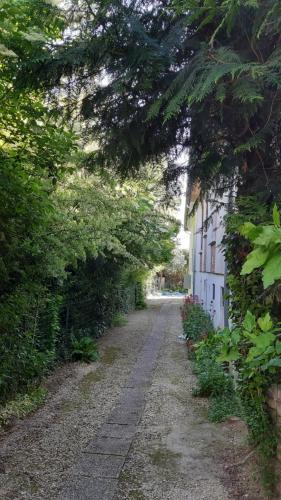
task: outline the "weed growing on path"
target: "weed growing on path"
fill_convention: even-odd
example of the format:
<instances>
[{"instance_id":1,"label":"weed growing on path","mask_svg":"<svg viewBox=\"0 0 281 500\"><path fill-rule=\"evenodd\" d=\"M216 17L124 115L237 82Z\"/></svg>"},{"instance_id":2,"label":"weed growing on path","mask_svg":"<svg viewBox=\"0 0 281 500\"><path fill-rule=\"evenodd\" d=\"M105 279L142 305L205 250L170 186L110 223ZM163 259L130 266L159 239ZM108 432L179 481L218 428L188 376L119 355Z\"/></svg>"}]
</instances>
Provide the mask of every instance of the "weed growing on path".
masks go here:
<instances>
[{"instance_id":1,"label":"weed growing on path","mask_svg":"<svg viewBox=\"0 0 281 500\"><path fill-rule=\"evenodd\" d=\"M112 365L119 356L121 352L121 350L119 347L111 346L112 347L108 347L103 354L101 360L104 364L108 365Z\"/></svg>"},{"instance_id":2,"label":"weed growing on path","mask_svg":"<svg viewBox=\"0 0 281 500\"><path fill-rule=\"evenodd\" d=\"M8 426L15 418L22 418L26 416L39 407L45 400L48 393L47 389L40 387L30 390L27 394L19 395L16 399L9 402L5 405L0 408L0 428Z\"/></svg>"},{"instance_id":3,"label":"weed growing on path","mask_svg":"<svg viewBox=\"0 0 281 500\"><path fill-rule=\"evenodd\" d=\"M112 326L115 327L121 327L127 325L128 321L124 314L120 313L118 313L113 317L112 322Z\"/></svg>"}]
</instances>

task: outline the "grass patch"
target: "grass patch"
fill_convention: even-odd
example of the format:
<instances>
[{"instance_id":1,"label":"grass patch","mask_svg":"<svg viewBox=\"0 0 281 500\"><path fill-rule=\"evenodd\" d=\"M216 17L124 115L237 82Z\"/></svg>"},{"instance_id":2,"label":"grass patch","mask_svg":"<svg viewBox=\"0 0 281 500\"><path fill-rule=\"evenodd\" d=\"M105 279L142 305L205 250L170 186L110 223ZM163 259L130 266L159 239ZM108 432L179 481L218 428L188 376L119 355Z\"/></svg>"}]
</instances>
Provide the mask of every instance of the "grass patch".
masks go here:
<instances>
[{"instance_id":1,"label":"grass patch","mask_svg":"<svg viewBox=\"0 0 281 500\"><path fill-rule=\"evenodd\" d=\"M30 392L19 396L15 399L7 403L3 406L0 406L0 428L5 427L12 423L15 418L23 418L38 408L44 401L48 393L47 389L40 387L28 391Z\"/></svg>"},{"instance_id":2,"label":"grass patch","mask_svg":"<svg viewBox=\"0 0 281 500\"><path fill-rule=\"evenodd\" d=\"M177 385L181 384L183 379L181 378L183 377L178 376L176 377L171 378L171 384L176 385Z\"/></svg>"},{"instance_id":3,"label":"grass patch","mask_svg":"<svg viewBox=\"0 0 281 500\"><path fill-rule=\"evenodd\" d=\"M121 327L127 325L128 321L124 314L120 313L118 313L113 317L112 322L112 326L115 327Z\"/></svg>"},{"instance_id":4,"label":"grass patch","mask_svg":"<svg viewBox=\"0 0 281 500\"><path fill-rule=\"evenodd\" d=\"M181 453L176 453L171 451L171 450L162 447L150 453L149 456L152 463L154 465L165 468L170 468L175 462L177 458L181 457Z\"/></svg>"},{"instance_id":5,"label":"grass patch","mask_svg":"<svg viewBox=\"0 0 281 500\"><path fill-rule=\"evenodd\" d=\"M134 500L146 500L146 498L143 493L140 489L132 489L130 492L130 498Z\"/></svg>"},{"instance_id":6,"label":"grass patch","mask_svg":"<svg viewBox=\"0 0 281 500\"><path fill-rule=\"evenodd\" d=\"M97 370L87 373L82 379L79 383L79 390L84 396L88 396L91 391L92 387L93 384L102 380L105 378L104 370L101 368L97 369Z\"/></svg>"},{"instance_id":7,"label":"grass patch","mask_svg":"<svg viewBox=\"0 0 281 500\"><path fill-rule=\"evenodd\" d=\"M128 472L121 472L120 478L121 484L123 483L129 490L129 498L133 500L146 500L146 498L144 494L141 489L140 481L139 480L135 475Z\"/></svg>"},{"instance_id":8,"label":"grass patch","mask_svg":"<svg viewBox=\"0 0 281 500\"><path fill-rule=\"evenodd\" d=\"M121 349L117 347L111 346L112 347L108 347L103 354L101 360L104 364L108 365L112 365L119 356L121 352Z\"/></svg>"},{"instance_id":9,"label":"grass patch","mask_svg":"<svg viewBox=\"0 0 281 500\"><path fill-rule=\"evenodd\" d=\"M68 400L62 403L61 408L62 413L66 415L76 410L80 407L80 402L78 401Z\"/></svg>"}]
</instances>

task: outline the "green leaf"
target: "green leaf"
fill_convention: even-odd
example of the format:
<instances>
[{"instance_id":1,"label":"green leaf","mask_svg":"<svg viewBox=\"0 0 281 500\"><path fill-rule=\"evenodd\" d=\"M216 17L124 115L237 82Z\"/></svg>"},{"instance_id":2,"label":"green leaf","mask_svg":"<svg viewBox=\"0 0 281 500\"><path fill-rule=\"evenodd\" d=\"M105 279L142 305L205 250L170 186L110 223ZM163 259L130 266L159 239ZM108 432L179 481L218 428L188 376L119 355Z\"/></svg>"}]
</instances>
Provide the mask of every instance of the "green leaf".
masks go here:
<instances>
[{"instance_id":1,"label":"green leaf","mask_svg":"<svg viewBox=\"0 0 281 500\"><path fill-rule=\"evenodd\" d=\"M277 354L281 354L281 342L279 341L277 341L275 345L275 349Z\"/></svg>"},{"instance_id":2,"label":"green leaf","mask_svg":"<svg viewBox=\"0 0 281 500\"><path fill-rule=\"evenodd\" d=\"M246 359L246 362L250 362L255 358L261 355L261 349L257 347L253 347L249 350L248 355Z\"/></svg>"},{"instance_id":3,"label":"green leaf","mask_svg":"<svg viewBox=\"0 0 281 500\"><path fill-rule=\"evenodd\" d=\"M280 227L280 214L276 204L275 204L273 208L273 221L275 226Z\"/></svg>"},{"instance_id":4,"label":"green leaf","mask_svg":"<svg viewBox=\"0 0 281 500\"><path fill-rule=\"evenodd\" d=\"M266 370L267 368L274 367L280 367L281 369L281 358L273 358L273 359L269 361L266 365L264 365L263 369Z\"/></svg>"},{"instance_id":5,"label":"green leaf","mask_svg":"<svg viewBox=\"0 0 281 500\"><path fill-rule=\"evenodd\" d=\"M224 348L221 353L217 358L217 361L220 362L229 362L238 360L240 358L240 354L237 348L232 348L229 350L226 348Z\"/></svg>"},{"instance_id":6,"label":"green leaf","mask_svg":"<svg viewBox=\"0 0 281 500\"><path fill-rule=\"evenodd\" d=\"M0 55L6 57L11 57L16 58L18 57L16 53L2 44L0 44Z\"/></svg>"},{"instance_id":7,"label":"green leaf","mask_svg":"<svg viewBox=\"0 0 281 500\"><path fill-rule=\"evenodd\" d=\"M269 346L275 341L276 337L275 335L269 332L258 335L257 335L255 339L253 341L258 348L262 350L264 350Z\"/></svg>"},{"instance_id":8,"label":"green leaf","mask_svg":"<svg viewBox=\"0 0 281 500\"><path fill-rule=\"evenodd\" d=\"M257 238L255 238L253 242L255 246L260 246L268 248L268 246L273 244L276 245L281 244L281 228L278 228L272 225L268 225L266 226L262 226L261 229L260 233Z\"/></svg>"},{"instance_id":9,"label":"green leaf","mask_svg":"<svg viewBox=\"0 0 281 500\"><path fill-rule=\"evenodd\" d=\"M258 319L258 324L263 332L267 332L271 330L273 326L273 322L272 321L269 313L266 314L266 315Z\"/></svg>"},{"instance_id":10,"label":"green leaf","mask_svg":"<svg viewBox=\"0 0 281 500\"><path fill-rule=\"evenodd\" d=\"M275 282L281 278L281 250L279 251L269 258L263 271L263 280L264 288L267 288Z\"/></svg>"},{"instance_id":11,"label":"green leaf","mask_svg":"<svg viewBox=\"0 0 281 500\"><path fill-rule=\"evenodd\" d=\"M232 333L231 338L232 342L236 345L239 343L241 336L239 331L235 330Z\"/></svg>"},{"instance_id":12,"label":"green leaf","mask_svg":"<svg viewBox=\"0 0 281 500\"><path fill-rule=\"evenodd\" d=\"M261 228L257 226L250 222L245 222L239 229L239 231L241 235L251 240L253 240L260 234L261 230Z\"/></svg>"},{"instance_id":13,"label":"green leaf","mask_svg":"<svg viewBox=\"0 0 281 500\"><path fill-rule=\"evenodd\" d=\"M254 249L247 257L246 261L243 266L241 271L241 275L243 275L250 274L253 270L262 266L266 261L268 257L268 250L259 247L259 248Z\"/></svg>"},{"instance_id":14,"label":"green leaf","mask_svg":"<svg viewBox=\"0 0 281 500\"><path fill-rule=\"evenodd\" d=\"M243 326L247 332L251 332L255 329L256 325L256 319L254 315L248 310L245 317L243 322Z\"/></svg>"}]
</instances>

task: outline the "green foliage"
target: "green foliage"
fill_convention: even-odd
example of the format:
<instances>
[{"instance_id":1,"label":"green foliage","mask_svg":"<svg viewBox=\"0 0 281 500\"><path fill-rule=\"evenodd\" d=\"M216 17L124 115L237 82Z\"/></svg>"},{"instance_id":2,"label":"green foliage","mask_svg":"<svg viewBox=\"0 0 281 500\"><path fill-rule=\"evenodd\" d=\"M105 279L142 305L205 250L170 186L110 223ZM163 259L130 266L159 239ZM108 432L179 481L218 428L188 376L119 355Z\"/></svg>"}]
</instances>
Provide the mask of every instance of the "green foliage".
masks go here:
<instances>
[{"instance_id":1,"label":"green foliage","mask_svg":"<svg viewBox=\"0 0 281 500\"><path fill-rule=\"evenodd\" d=\"M191 304L185 303L182 310L183 320L183 325L184 333L187 339L194 341L200 339L203 335L213 331L213 326L209 315L203 309L199 304Z\"/></svg>"},{"instance_id":2,"label":"green foliage","mask_svg":"<svg viewBox=\"0 0 281 500\"><path fill-rule=\"evenodd\" d=\"M273 492L275 485L275 478L273 460L275 456L278 436L270 416L266 401L268 388L275 380L280 378L280 369L281 365L280 356L281 351L280 334L280 324L276 321L280 316L280 301L278 289L278 262L276 268L270 265L272 256L276 257L279 250L278 235L280 221L279 212L276 204L273 209L273 224L269 205L259 204L253 197L245 199L243 210L237 215L233 215L228 219L231 223L235 222L235 228L240 245L241 256L235 270L230 278L230 285L234 300L240 309L240 317L234 315L237 327L230 331L226 331L223 339L220 360L233 358L239 374L238 381L238 388L243 407L243 414L248 426L251 442L259 448L261 459L261 470L265 486ZM231 240L231 225L229 225L227 238L228 242L229 261L235 250L235 245L232 249L229 244ZM242 287L247 283L246 293L242 293ZM258 296L258 300L253 301L253 297Z\"/></svg>"},{"instance_id":3,"label":"green foliage","mask_svg":"<svg viewBox=\"0 0 281 500\"><path fill-rule=\"evenodd\" d=\"M118 313L113 317L112 322L112 326L115 327L120 327L125 326L128 322L128 321L124 315L120 313Z\"/></svg>"},{"instance_id":4,"label":"green foliage","mask_svg":"<svg viewBox=\"0 0 281 500\"><path fill-rule=\"evenodd\" d=\"M247 424L249 431L250 442L253 446L257 446L259 452L261 477L264 488L271 498L274 494L277 480L274 459L276 456L277 445L279 437L278 432L272 423L272 420L263 394L249 394L246 388L242 388L241 396L243 411L243 417Z\"/></svg>"},{"instance_id":5,"label":"green foliage","mask_svg":"<svg viewBox=\"0 0 281 500\"><path fill-rule=\"evenodd\" d=\"M98 360L99 355L96 342L92 338L88 337L82 337L79 339L72 338L71 349L71 358L76 361L83 361L89 363Z\"/></svg>"},{"instance_id":6,"label":"green foliage","mask_svg":"<svg viewBox=\"0 0 281 500\"><path fill-rule=\"evenodd\" d=\"M2 249L3 273L0 309L1 324L0 351L0 363L1 397L4 401L8 396L26 386L33 380L39 378L50 369L59 357L68 358L71 352L71 335L78 339L87 336L99 337L111 324L114 315L145 306L141 283L150 267L170 260L174 246L173 239L177 230L177 223L154 206L155 198L143 183L110 181L106 183L101 176L88 175L84 178L80 175L70 177L65 175L55 189L34 194L34 186L31 181L28 186L29 191L22 193L22 204L24 211L20 213L17 219L11 210L11 203L15 196L8 197L4 209L10 208L5 237L12 249L6 251L6 239ZM37 204L28 203L28 193ZM27 212L26 223L22 228L22 218Z\"/></svg>"},{"instance_id":7,"label":"green foliage","mask_svg":"<svg viewBox=\"0 0 281 500\"><path fill-rule=\"evenodd\" d=\"M32 68L47 66L64 38L64 30L67 26L65 12L45 1L17 0L10 1L0 0L0 164L0 243L0 398L3 402L24 390L50 370L58 360L71 357L71 338L75 337L79 343L83 337L98 337L111 322L115 314L133 309L136 302L136 283L141 283L145 272L156 264L169 261L172 254L177 225L158 205L159 192L152 181L148 182L145 178L125 182L112 175L112 165L108 165L108 169L89 174L88 162L91 155L78 150L78 140L82 134L72 132L82 129L76 121L73 128L71 120L62 111L67 93L63 94L57 90L46 93L43 87L40 72L32 73ZM48 71L59 84L50 66ZM55 102L59 95L59 105Z\"/></svg>"},{"instance_id":8,"label":"green foliage","mask_svg":"<svg viewBox=\"0 0 281 500\"><path fill-rule=\"evenodd\" d=\"M243 416L243 411L241 407L241 402L238 396L237 396L234 391L231 393L229 393L223 396L220 395L211 401L208 413L208 417L211 422L219 423L225 421L231 417L235 417L242 418Z\"/></svg>"},{"instance_id":9,"label":"green foliage","mask_svg":"<svg viewBox=\"0 0 281 500\"><path fill-rule=\"evenodd\" d=\"M277 373L280 362L281 343L278 338L279 329L274 327L273 323L268 313L257 319L249 310L241 325L232 330L226 329L222 331L212 332L206 336L195 346L194 369L197 376L198 387L194 391L195 396L211 397L208 415L210 420L214 422L220 422L232 416L236 416L244 419L248 425L250 442L259 449L262 479L267 490L273 491L275 486L275 479L272 460L276 453L277 435L272 423L266 401L266 391L272 380L272 376ZM235 369L237 373L236 388L229 367L230 363L235 363Z\"/></svg>"},{"instance_id":10,"label":"green foliage","mask_svg":"<svg viewBox=\"0 0 281 500\"><path fill-rule=\"evenodd\" d=\"M69 90L71 104L84 86L82 116L89 124L89 134L100 143L100 150L91 157L92 165L113 165L124 173L135 171L148 161L154 161L163 156L171 157L164 179L171 185L177 174L173 153L178 144L190 150L189 172L191 181L200 179L202 191L227 188L239 177L239 194L263 193L264 200L280 191L281 177L277 162L280 155L280 101L278 97L280 90L280 51L278 34L280 30L280 2L273 0L264 2L227 0L212 1L176 0L172 2L160 1L153 4L145 1L141 7L138 2L129 1L125 3L112 0L97 4L93 2L73 2L70 19L76 32L48 57L46 65L27 62L29 73L38 84L56 85L60 81L66 87L69 77L73 76ZM97 75L103 81L104 71L109 77L106 85L96 85ZM120 47L120 35L123 43Z\"/></svg>"},{"instance_id":11,"label":"green foliage","mask_svg":"<svg viewBox=\"0 0 281 500\"><path fill-rule=\"evenodd\" d=\"M280 317L278 290L271 287L266 290L263 287L262 277L260 269L256 269L253 273L241 276L240 273L246 257L251 252L252 248L250 243L240 232L244 224L250 223L256 226L265 225L270 225L272 218L270 207L262 201L260 194L255 196L239 197L235 203L236 207L226 218L226 233L224 237L224 249L228 267L228 285L231 292L230 311L230 315L234 323L239 324L245 316L248 309L256 316L263 316L269 309L276 318ZM257 300L252 299L257 296Z\"/></svg>"},{"instance_id":12,"label":"green foliage","mask_svg":"<svg viewBox=\"0 0 281 500\"><path fill-rule=\"evenodd\" d=\"M280 355L281 351L281 343L278 337L280 328L274 326L269 313L257 319L249 310L241 325L231 330L224 330L220 338L220 353L217 358L218 362L234 361L238 375L238 392L242 406L242 415L247 424L251 443L258 448L261 458L261 469L266 487L274 490L274 476L272 468L272 460L275 456L277 443L277 432L272 423L266 401L266 393L274 377L280 369L281 365Z\"/></svg>"},{"instance_id":13,"label":"green foliage","mask_svg":"<svg viewBox=\"0 0 281 500\"><path fill-rule=\"evenodd\" d=\"M145 299L145 295L143 283L142 282L138 282L136 283L135 296L135 306L137 310L147 309L147 304Z\"/></svg>"},{"instance_id":14,"label":"green foliage","mask_svg":"<svg viewBox=\"0 0 281 500\"><path fill-rule=\"evenodd\" d=\"M196 391L196 395L218 398L219 397L225 397L233 393L233 383L232 379L221 363L217 359L220 347L221 340L220 337L220 332L216 333L211 329L207 336L196 345L195 358L195 372L198 378L198 388Z\"/></svg>"},{"instance_id":15,"label":"green foliage","mask_svg":"<svg viewBox=\"0 0 281 500\"><path fill-rule=\"evenodd\" d=\"M229 375L223 370L222 366L217 363L214 359L210 359L206 358L199 363L199 362L196 363L195 372L197 376L198 388L194 391L194 395L198 396L209 397L216 397L220 396L225 393L231 392L232 385L232 381Z\"/></svg>"},{"instance_id":16,"label":"green foliage","mask_svg":"<svg viewBox=\"0 0 281 500\"><path fill-rule=\"evenodd\" d=\"M207 397L211 398L208 414L210 421L215 422L221 422L232 416L241 416L241 405L239 399L235 393L233 379L224 365L218 361L218 356L220 351L221 341L221 332L214 333L213 329L195 346L194 367L194 371L197 376L197 386L193 392L193 396Z\"/></svg>"},{"instance_id":17,"label":"green foliage","mask_svg":"<svg viewBox=\"0 0 281 500\"><path fill-rule=\"evenodd\" d=\"M273 225L261 225L257 226L249 222L246 223L242 226L240 231L242 235L249 239L253 246L253 250L249 254L242 268L241 275L246 275L252 273L253 269L262 268L263 284L265 289L267 288L281 278L281 239L280 216L279 212L275 203L273 210Z\"/></svg>"},{"instance_id":18,"label":"green foliage","mask_svg":"<svg viewBox=\"0 0 281 500\"><path fill-rule=\"evenodd\" d=\"M23 395L19 395L16 399L9 402L5 405L0 407L0 428L5 427L12 423L15 418L22 418L29 414L36 409L43 403L47 396L48 392L45 388L40 387L32 389L27 393Z\"/></svg>"},{"instance_id":19,"label":"green foliage","mask_svg":"<svg viewBox=\"0 0 281 500\"><path fill-rule=\"evenodd\" d=\"M248 311L240 327L237 327L232 330L224 330L221 336L221 351L218 359L220 362L231 361L237 361L238 363L240 374L243 379L244 383L248 385L248 390L253 383L256 390L262 390L267 381L267 376L270 374L274 375L281 366L281 361L280 357L281 349L281 343L277 335L281 329L275 328L268 312L265 316L256 319L250 311Z\"/></svg>"}]
</instances>

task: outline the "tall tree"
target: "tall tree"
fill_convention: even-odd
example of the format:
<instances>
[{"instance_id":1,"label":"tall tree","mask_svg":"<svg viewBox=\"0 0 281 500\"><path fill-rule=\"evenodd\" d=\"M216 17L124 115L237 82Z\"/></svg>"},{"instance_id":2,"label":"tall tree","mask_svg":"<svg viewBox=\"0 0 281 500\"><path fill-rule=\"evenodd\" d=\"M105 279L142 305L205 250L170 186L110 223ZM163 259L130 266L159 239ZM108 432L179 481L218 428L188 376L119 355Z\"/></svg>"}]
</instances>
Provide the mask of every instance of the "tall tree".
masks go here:
<instances>
[{"instance_id":1,"label":"tall tree","mask_svg":"<svg viewBox=\"0 0 281 500\"><path fill-rule=\"evenodd\" d=\"M101 149L93 158L94 162L105 164L109 162L124 173L136 170L142 163L165 156L171 160L166 179L172 178L175 172L173 160L181 148L189 148L190 158L188 169L193 179L200 177L202 188L217 185L238 173L241 183L241 192L247 193L264 191L264 199L274 196L280 186L280 6L277 0L258 1L222 0L216 2L209 0L163 0L155 2L115 1L73 2L73 12L80 17L80 32L56 52L46 66L40 63L35 65L38 82L44 81L44 71L48 70L45 80L51 85L58 84L62 77L71 77L72 90L83 87L82 115L88 123L88 132L99 139Z\"/></svg>"}]
</instances>

